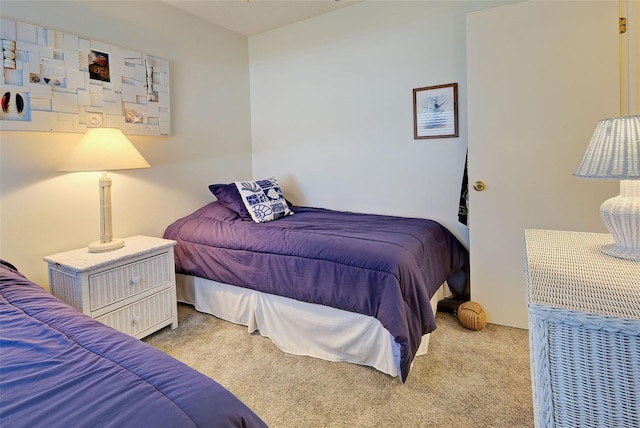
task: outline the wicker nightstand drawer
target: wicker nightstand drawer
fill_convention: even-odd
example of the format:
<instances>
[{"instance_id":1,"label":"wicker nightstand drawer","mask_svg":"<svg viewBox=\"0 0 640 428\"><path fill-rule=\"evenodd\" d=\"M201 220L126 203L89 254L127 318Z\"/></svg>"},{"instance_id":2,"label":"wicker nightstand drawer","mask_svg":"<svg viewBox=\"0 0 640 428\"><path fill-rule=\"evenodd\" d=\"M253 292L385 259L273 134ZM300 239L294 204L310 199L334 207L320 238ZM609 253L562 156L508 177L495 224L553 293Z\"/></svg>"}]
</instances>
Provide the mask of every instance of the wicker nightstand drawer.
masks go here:
<instances>
[{"instance_id":1,"label":"wicker nightstand drawer","mask_svg":"<svg viewBox=\"0 0 640 428\"><path fill-rule=\"evenodd\" d=\"M154 331L153 327L172 318L172 303L171 288L166 290L107 314L96 319L104 324L135 337L141 336L141 338L147 334L141 334L148 330Z\"/></svg>"},{"instance_id":2,"label":"wicker nightstand drawer","mask_svg":"<svg viewBox=\"0 0 640 428\"><path fill-rule=\"evenodd\" d=\"M160 255L92 275L89 278L90 307L93 312L111 304L153 288L170 282L172 273L168 271L168 252Z\"/></svg>"}]
</instances>

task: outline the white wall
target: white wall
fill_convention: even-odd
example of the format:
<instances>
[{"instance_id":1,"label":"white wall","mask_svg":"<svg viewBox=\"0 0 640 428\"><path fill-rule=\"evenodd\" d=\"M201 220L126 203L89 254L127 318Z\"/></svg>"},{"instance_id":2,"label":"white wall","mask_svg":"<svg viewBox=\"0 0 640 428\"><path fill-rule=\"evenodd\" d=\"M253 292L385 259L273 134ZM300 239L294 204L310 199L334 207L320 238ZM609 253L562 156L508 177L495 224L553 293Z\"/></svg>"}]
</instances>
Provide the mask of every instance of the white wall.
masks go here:
<instances>
[{"instance_id":1,"label":"white wall","mask_svg":"<svg viewBox=\"0 0 640 428\"><path fill-rule=\"evenodd\" d=\"M369 1L299 23L249 38L251 93L253 171L255 178L272 175L279 177L287 196L295 203L344 210L432 218L446 225L466 243L469 231L456 218L467 143L465 12L499 5L495 2L472 2L462 1L440 2ZM413 140L413 119L412 88L458 82L460 138Z\"/></svg>"},{"instance_id":2,"label":"white wall","mask_svg":"<svg viewBox=\"0 0 640 428\"><path fill-rule=\"evenodd\" d=\"M280 178L286 193L295 203L357 211L434 218L452 229L464 242L468 242L468 230L457 222L457 206L466 146L465 12L505 3L466 1L442 2L367 2L247 39L156 1L91 1L2 1L1 17L19 20L141 51L170 60L172 136L168 137L130 137L151 165L152 169L112 173L114 234L118 236L141 234L160 236L170 222L211 200L207 184L274 174ZM98 237L98 173L60 173L55 170L80 139L80 134L40 133L0 131L0 256L14 263L29 277L46 288L45 255L83 246ZM460 138L413 141L412 88L451 82L459 83Z\"/></svg>"},{"instance_id":3,"label":"white wall","mask_svg":"<svg viewBox=\"0 0 640 428\"><path fill-rule=\"evenodd\" d=\"M160 2L108 1L64 2L8 1L2 0L1 17L30 23L109 43L165 58L170 60L172 133L169 137L129 137L151 165L151 169L111 173L113 206L114 235L123 237L138 234L160 236L169 223L213 199L207 188L209 184L251 175L251 161L248 58L247 38L205 22ZM99 237L98 184L99 173L62 173L55 171L83 135L75 134L0 131L0 257L14 263L28 277L48 289L46 267L42 258L47 255L84 246Z\"/></svg>"}]
</instances>

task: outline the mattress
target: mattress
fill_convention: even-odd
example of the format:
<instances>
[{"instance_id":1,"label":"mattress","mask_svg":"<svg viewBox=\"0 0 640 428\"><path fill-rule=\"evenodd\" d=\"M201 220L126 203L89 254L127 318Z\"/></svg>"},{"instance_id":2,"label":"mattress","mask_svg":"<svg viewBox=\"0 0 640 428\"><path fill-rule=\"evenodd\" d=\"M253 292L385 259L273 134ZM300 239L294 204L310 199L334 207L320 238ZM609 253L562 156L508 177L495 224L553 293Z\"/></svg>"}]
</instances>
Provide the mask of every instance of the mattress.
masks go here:
<instances>
[{"instance_id":1,"label":"mattress","mask_svg":"<svg viewBox=\"0 0 640 428\"><path fill-rule=\"evenodd\" d=\"M436 328L435 318L429 301L445 281L461 294L468 281L468 252L449 230L432 220L343 212L311 207L292 207L294 214L265 224L243 220L234 212L217 202L212 202L168 226L163 237L177 241L175 252L177 273L195 276L305 302L327 306L376 318L391 334L400 347L401 377L405 380L423 336Z\"/></svg>"},{"instance_id":2,"label":"mattress","mask_svg":"<svg viewBox=\"0 0 640 428\"><path fill-rule=\"evenodd\" d=\"M100 427L104 426L203 427L265 427L264 422L234 395L216 382L147 344L104 325L70 307L31 282L5 262L0 267L0 385L0 418L2 426L36 426L59 427L83 426Z\"/></svg>"}]
</instances>

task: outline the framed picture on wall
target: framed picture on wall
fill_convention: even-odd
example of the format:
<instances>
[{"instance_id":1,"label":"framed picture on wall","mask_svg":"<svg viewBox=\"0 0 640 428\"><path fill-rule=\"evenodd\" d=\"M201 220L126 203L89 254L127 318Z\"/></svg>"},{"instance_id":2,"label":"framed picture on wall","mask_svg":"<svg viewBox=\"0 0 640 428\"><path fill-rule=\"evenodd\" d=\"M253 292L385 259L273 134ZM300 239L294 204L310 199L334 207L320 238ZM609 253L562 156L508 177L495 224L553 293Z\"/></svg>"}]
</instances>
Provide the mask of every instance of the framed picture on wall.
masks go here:
<instances>
[{"instance_id":1,"label":"framed picture on wall","mask_svg":"<svg viewBox=\"0 0 640 428\"><path fill-rule=\"evenodd\" d=\"M440 85L413 89L414 139L451 138L458 137L458 116L457 83L452 83Z\"/></svg>"},{"instance_id":2,"label":"framed picture on wall","mask_svg":"<svg viewBox=\"0 0 640 428\"><path fill-rule=\"evenodd\" d=\"M103 81L110 82L109 63L109 54L92 50L89 55L89 73L91 79Z\"/></svg>"}]
</instances>

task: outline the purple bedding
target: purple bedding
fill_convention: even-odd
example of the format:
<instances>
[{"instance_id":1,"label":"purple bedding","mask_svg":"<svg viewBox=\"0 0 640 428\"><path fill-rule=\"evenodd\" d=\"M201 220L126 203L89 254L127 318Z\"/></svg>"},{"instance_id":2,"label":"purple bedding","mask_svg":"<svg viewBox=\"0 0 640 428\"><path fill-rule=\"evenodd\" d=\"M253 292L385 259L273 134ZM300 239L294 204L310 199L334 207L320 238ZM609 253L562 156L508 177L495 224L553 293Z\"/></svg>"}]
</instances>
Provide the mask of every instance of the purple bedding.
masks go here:
<instances>
[{"instance_id":1,"label":"purple bedding","mask_svg":"<svg viewBox=\"0 0 640 428\"><path fill-rule=\"evenodd\" d=\"M4 262L0 265L0 425L8 427L71 427L75 426L102 427L110 426L119 427L262 427L266 426L253 412L221 385L147 344L110 328L73 309L28 280Z\"/></svg>"},{"instance_id":2,"label":"purple bedding","mask_svg":"<svg viewBox=\"0 0 640 428\"><path fill-rule=\"evenodd\" d=\"M176 271L217 281L312 303L320 304L376 317L401 346L400 368L404 382L423 335L436 329L435 319L429 300L445 280L454 277L459 280L450 282L462 293L467 281L468 251L446 228L431 220L342 212L310 207L293 207L294 215L263 224L241 220L236 213L217 202L212 202L172 224L166 229L164 237L175 240Z\"/></svg>"}]
</instances>

